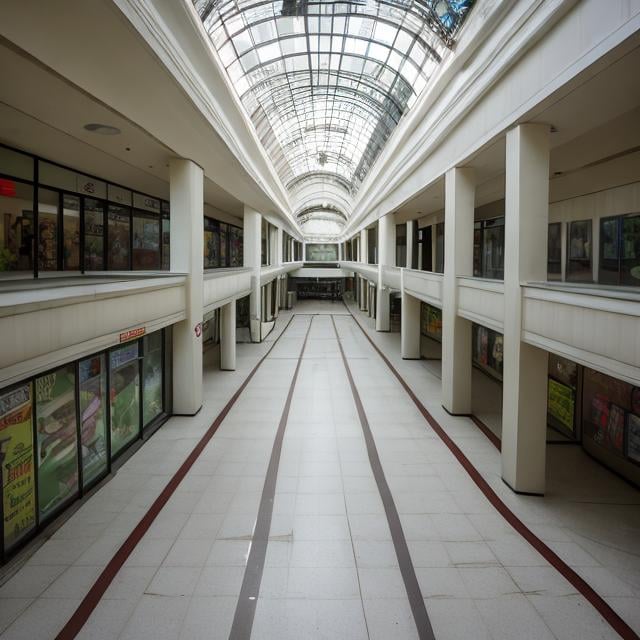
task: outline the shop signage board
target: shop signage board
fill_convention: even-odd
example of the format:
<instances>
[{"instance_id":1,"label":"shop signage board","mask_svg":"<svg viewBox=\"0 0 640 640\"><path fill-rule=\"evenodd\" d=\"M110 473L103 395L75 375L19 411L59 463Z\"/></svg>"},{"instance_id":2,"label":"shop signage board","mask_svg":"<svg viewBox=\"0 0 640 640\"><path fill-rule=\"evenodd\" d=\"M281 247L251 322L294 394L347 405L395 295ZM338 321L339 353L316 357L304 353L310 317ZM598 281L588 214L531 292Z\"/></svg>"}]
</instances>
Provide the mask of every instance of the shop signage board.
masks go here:
<instances>
[{"instance_id":1,"label":"shop signage board","mask_svg":"<svg viewBox=\"0 0 640 640\"><path fill-rule=\"evenodd\" d=\"M32 418L32 399L31 384L27 383L0 395L0 463L2 467L3 509L3 531L5 551L10 549L35 527L35 503Z\"/></svg>"},{"instance_id":2,"label":"shop signage board","mask_svg":"<svg viewBox=\"0 0 640 640\"><path fill-rule=\"evenodd\" d=\"M146 331L146 327L141 327L133 329L120 333L119 340L120 343L126 342L142 337Z\"/></svg>"}]
</instances>

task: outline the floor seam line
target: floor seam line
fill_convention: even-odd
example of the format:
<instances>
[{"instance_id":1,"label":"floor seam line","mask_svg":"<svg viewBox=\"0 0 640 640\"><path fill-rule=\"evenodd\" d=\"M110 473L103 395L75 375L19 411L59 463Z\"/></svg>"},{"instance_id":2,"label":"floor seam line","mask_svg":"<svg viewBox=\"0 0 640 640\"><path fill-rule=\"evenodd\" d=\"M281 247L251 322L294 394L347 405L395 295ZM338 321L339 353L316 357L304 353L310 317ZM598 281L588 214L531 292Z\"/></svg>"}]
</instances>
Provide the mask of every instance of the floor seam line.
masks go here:
<instances>
[{"instance_id":1,"label":"floor seam line","mask_svg":"<svg viewBox=\"0 0 640 640\"><path fill-rule=\"evenodd\" d=\"M639 640L640 636L615 611L586 581L539 537L507 506L451 437L427 409L384 353L375 343L361 324L345 303L351 317L375 351L391 371L431 428L450 451L472 480L496 510L513 528L523 538L587 600L618 635L625 640Z\"/></svg>"},{"instance_id":2,"label":"floor seam line","mask_svg":"<svg viewBox=\"0 0 640 640\"><path fill-rule=\"evenodd\" d=\"M422 594L401 522L390 488L387 482L374 439L363 405L349 366L333 316L331 316L332 323L336 336L351 389L365 441L369 461L383 506L390 531L400 570L418 634L419 640L435 640L435 636Z\"/></svg>"}]
</instances>

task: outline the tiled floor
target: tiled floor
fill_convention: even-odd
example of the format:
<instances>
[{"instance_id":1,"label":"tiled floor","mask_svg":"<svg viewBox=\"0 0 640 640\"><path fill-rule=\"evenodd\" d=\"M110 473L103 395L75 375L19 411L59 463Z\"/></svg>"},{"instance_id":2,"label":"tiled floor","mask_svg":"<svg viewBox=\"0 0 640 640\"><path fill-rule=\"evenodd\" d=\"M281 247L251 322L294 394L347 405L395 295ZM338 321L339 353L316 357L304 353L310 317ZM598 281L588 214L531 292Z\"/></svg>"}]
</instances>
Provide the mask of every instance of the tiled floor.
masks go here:
<instances>
[{"instance_id":1,"label":"tiled floor","mask_svg":"<svg viewBox=\"0 0 640 640\"><path fill-rule=\"evenodd\" d=\"M269 541L252 634L252 639L406 639L418 637L331 320L327 315L296 315L202 454L115 579L79 636L94 639L212 639L229 637L276 431L307 328L312 324L293 397L280 460ZM401 521L436 639L613 638L618 636L577 592L500 517L431 429L341 304L304 302L297 305L296 314L336 314L335 321ZM238 346L238 372L220 372L209 362L205 377L205 406L196 418L172 418L100 491L83 505L0 589L0 626L4 638L54 638L95 579L235 390L291 317L284 311L266 344ZM549 494L545 499L516 496L501 483L499 453L468 419L448 417L439 405L439 381L425 362L400 360L397 334L371 334L424 403L509 507L594 587L629 624L640 631L640 495L571 446L549 449ZM369 318L357 315L370 331Z\"/></svg>"}]
</instances>

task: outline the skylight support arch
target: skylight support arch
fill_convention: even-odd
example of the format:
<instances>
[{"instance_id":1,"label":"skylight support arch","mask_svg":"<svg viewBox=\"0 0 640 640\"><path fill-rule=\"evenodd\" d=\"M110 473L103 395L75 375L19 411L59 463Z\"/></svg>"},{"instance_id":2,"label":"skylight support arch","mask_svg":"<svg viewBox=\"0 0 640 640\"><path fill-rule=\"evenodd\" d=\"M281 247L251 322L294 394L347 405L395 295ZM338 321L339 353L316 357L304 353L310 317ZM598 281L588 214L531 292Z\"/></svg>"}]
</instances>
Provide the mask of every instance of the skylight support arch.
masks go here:
<instances>
[{"instance_id":1,"label":"skylight support arch","mask_svg":"<svg viewBox=\"0 0 640 640\"><path fill-rule=\"evenodd\" d=\"M229 77L284 185L293 195L305 183L320 187L323 179L344 192L347 200L352 199L403 115L411 107L450 48L473 0L260 0L192 0L217 51Z\"/></svg>"}]
</instances>

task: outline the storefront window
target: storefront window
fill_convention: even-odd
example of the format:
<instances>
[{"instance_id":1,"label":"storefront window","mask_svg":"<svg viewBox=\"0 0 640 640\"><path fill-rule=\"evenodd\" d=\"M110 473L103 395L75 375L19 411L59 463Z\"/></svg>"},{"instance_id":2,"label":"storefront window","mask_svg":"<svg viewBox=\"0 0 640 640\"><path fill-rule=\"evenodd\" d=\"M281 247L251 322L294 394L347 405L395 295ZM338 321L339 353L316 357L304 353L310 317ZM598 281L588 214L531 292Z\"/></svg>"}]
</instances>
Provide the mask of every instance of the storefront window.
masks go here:
<instances>
[{"instance_id":1,"label":"storefront window","mask_svg":"<svg viewBox=\"0 0 640 640\"><path fill-rule=\"evenodd\" d=\"M0 178L0 272L33 272L33 248L34 230L33 203L34 193L32 185L5 178Z\"/></svg>"},{"instance_id":2,"label":"storefront window","mask_svg":"<svg viewBox=\"0 0 640 640\"><path fill-rule=\"evenodd\" d=\"M268 241L269 235L269 231L268 229L269 225L267 221L263 218L261 224L261 265L265 266L269 264L269 245Z\"/></svg>"},{"instance_id":3,"label":"storefront window","mask_svg":"<svg viewBox=\"0 0 640 640\"><path fill-rule=\"evenodd\" d=\"M123 450L125 446L137 438L140 432L140 421L139 406L140 392L139 369L139 347L138 342L134 342L110 351L110 367L111 453L112 457L116 455Z\"/></svg>"},{"instance_id":4,"label":"storefront window","mask_svg":"<svg viewBox=\"0 0 640 640\"><path fill-rule=\"evenodd\" d=\"M583 435L604 450L619 457L627 457L636 462L640 462L640 388L585 367L583 389Z\"/></svg>"},{"instance_id":5,"label":"storefront window","mask_svg":"<svg viewBox=\"0 0 640 640\"><path fill-rule=\"evenodd\" d=\"M0 466L2 470L3 512L3 538L5 553L19 542L35 527L36 514L34 471L32 413L32 387L30 382L0 393Z\"/></svg>"},{"instance_id":6,"label":"storefront window","mask_svg":"<svg viewBox=\"0 0 640 640\"><path fill-rule=\"evenodd\" d=\"M435 273L444 273L444 238L445 228L444 221L435 225L436 227L436 266Z\"/></svg>"},{"instance_id":7,"label":"storefront window","mask_svg":"<svg viewBox=\"0 0 640 640\"><path fill-rule=\"evenodd\" d=\"M602 219L600 223L600 244L599 283L606 284L632 286L640 286L640 214L619 216Z\"/></svg>"},{"instance_id":8,"label":"storefront window","mask_svg":"<svg viewBox=\"0 0 640 640\"><path fill-rule=\"evenodd\" d=\"M548 377L548 395L547 418L549 424L558 430L572 437L576 437L575 421L577 389L578 385L578 365L574 362L553 354L549 354Z\"/></svg>"},{"instance_id":9,"label":"storefront window","mask_svg":"<svg viewBox=\"0 0 640 640\"><path fill-rule=\"evenodd\" d=\"M366 231L367 235L368 249L368 254L367 256L369 264L377 264L377 226Z\"/></svg>"},{"instance_id":10,"label":"storefront window","mask_svg":"<svg viewBox=\"0 0 640 640\"><path fill-rule=\"evenodd\" d=\"M130 238L131 218L130 209L126 207L110 204L108 208L107 248L108 270L130 270Z\"/></svg>"},{"instance_id":11,"label":"storefront window","mask_svg":"<svg viewBox=\"0 0 640 640\"><path fill-rule=\"evenodd\" d=\"M473 272L475 277L481 277L493 279L503 279L504 269L504 217L495 218L479 221L474 224L474 241Z\"/></svg>"},{"instance_id":12,"label":"storefront window","mask_svg":"<svg viewBox=\"0 0 640 640\"><path fill-rule=\"evenodd\" d=\"M549 279L557 279L561 276L562 254L562 243L561 239L562 223L553 223L548 225L548 263L547 270Z\"/></svg>"},{"instance_id":13,"label":"storefront window","mask_svg":"<svg viewBox=\"0 0 640 640\"><path fill-rule=\"evenodd\" d=\"M204 316L202 333L203 339L203 345L214 345L219 343L220 339L219 321L220 311L217 309Z\"/></svg>"},{"instance_id":14,"label":"storefront window","mask_svg":"<svg viewBox=\"0 0 640 640\"><path fill-rule=\"evenodd\" d=\"M106 411L107 393L106 358L103 353L80 361L79 366L79 391L81 422L81 443L83 474L83 486L86 487L106 472L108 463L107 454L107 442Z\"/></svg>"},{"instance_id":15,"label":"storefront window","mask_svg":"<svg viewBox=\"0 0 640 640\"><path fill-rule=\"evenodd\" d=\"M58 241L58 227L59 195L57 192L46 189L38 189L38 269L41 271L54 271L58 269L57 251Z\"/></svg>"},{"instance_id":16,"label":"storefront window","mask_svg":"<svg viewBox=\"0 0 640 640\"><path fill-rule=\"evenodd\" d=\"M138 210L134 210L133 215L133 241L132 262L134 270L156 270L160 268L160 220L157 215L150 213L146 213Z\"/></svg>"},{"instance_id":17,"label":"storefront window","mask_svg":"<svg viewBox=\"0 0 640 640\"><path fill-rule=\"evenodd\" d=\"M591 257L592 237L592 225L591 220L569 222L568 239L568 254L566 279L569 281L584 281L589 282L593 280Z\"/></svg>"},{"instance_id":18,"label":"storefront window","mask_svg":"<svg viewBox=\"0 0 640 640\"><path fill-rule=\"evenodd\" d=\"M242 229L236 227L230 226L230 267L243 267L243 233ZM287 249L288 245L288 241L286 239L283 243L283 250L285 254L284 261L289 261L288 253Z\"/></svg>"},{"instance_id":19,"label":"storefront window","mask_svg":"<svg viewBox=\"0 0 640 640\"><path fill-rule=\"evenodd\" d=\"M421 333L425 336L440 341L442 340L442 310L427 304L421 302Z\"/></svg>"},{"instance_id":20,"label":"storefront window","mask_svg":"<svg viewBox=\"0 0 640 640\"><path fill-rule=\"evenodd\" d=\"M72 195L64 194L63 199L63 269L80 271L80 198Z\"/></svg>"},{"instance_id":21,"label":"storefront window","mask_svg":"<svg viewBox=\"0 0 640 640\"><path fill-rule=\"evenodd\" d=\"M75 391L75 366L71 364L60 368L53 372L36 378L35 385L37 429L38 499L40 519L44 520L55 512L70 498L78 492L78 440Z\"/></svg>"},{"instance_id":22,"label":"storefront window","mask_svg":"<svg viewBox=\"0 0 640 640\"><path fill-rule=\"evenodd\" d=\"M163 202L161 206L162 212L162 270L170 270L170 222L169 203Z\"/></svg>"},{"instance_id":23,"label":"storefront window","mask_svg":"<svg viewBox=\"0 0 640 640\"><path fill-rule=\"evenodd\" d=\"M144 337L143 342L143 351L144 355L143 364L143 425L147 425L163 412L163 376L162 365L163 335L162 331L157 331Z\"/></svg>"},{"instance_id":24,"label":"storefront window","mask_svg":"<svg viewBox=\"0 0 640 640\"><path fill-rule=\"evenodd\" d=\"M497 332L480 325L474 324L472 332L473 346L473 362L483 370L502 382L503 368L503 336Z\"/></svg>"},{"instance_id":25,"label":"storefront window","mask_svg":"<svg viewBox=\"0 0 640 640\"><path fill-rule=\"evenodd\" d=\"M227 241L228 239L228 225L224 223L219 223L220 245L220 267L227 267L228 265L227 259L228 259Z\"/></svg>"},{"instance_id":26,"label":"storefront window","mask_svg":"<svg viewBox=\"0 0 640 640\"><path fill-rule=\"evenodd\" d=\"M418 229L418 248L420 263L420 269L422 270L431 272L433 269L433 261L432 226L429 226Z\"/></svg>"},{"instance_id":27,"label":"storefront window","mask_svg":"<svg viewBox=\"0 0 640 640\"><path fill-rule=\"evenodd\" d=\"M407 239L407 224L400 224L396 226L396 259L395 264L399 267L406 267Z\"/></svg>"},{"instance_id":28,"label":"storefront window","mask_svg":"<svg viewBox=\"0 0 640 640\"><path fill-rule=\"evenodd\" d=\"M84 205L84 269L88 271L99 271L104 269L104 225L105 207L104 202L90 198L85 198Z\"/></svg>"},{"instance_id":29,"label":"storefront window","mask_svg":"<svg viewBox=\"0 0 640 640\"><path fill-rule=\"evenodd\" d=\"M210 269L220 267L219 254L219 230L218 223L211 219L205 217L204 222L204 241L203 245L204 259L204 269Z\"/></svg>"}]
</instances>

